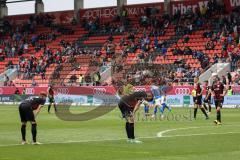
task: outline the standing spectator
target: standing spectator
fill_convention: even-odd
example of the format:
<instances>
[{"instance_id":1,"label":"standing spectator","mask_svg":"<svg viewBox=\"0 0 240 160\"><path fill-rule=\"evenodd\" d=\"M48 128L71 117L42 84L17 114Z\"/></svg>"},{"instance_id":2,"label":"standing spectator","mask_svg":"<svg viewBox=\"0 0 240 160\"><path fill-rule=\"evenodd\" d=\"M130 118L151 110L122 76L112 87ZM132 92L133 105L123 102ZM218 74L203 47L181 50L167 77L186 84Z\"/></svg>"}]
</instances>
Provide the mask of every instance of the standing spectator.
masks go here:
<instances>
[{"instance_id":1,"label":"standing spectator","mask_svg":"<svg viewBox=\"0 0 240 160\"><path fill-rule=\"evenodd\" d=\"M232 77L231 73L228 72L227 75L229 85L230 84L232 83Z\"/></svg>"},{"instance_id":2,"label":"standing spectator","mask_svg":"<svg viewBox=\"0 0 240 160\"><path fill-rule=\"evenodd\" d=\"M79 85L82 86L84 81L84 75L80 74L79 79Z\"/></svg>"},{"instance_id":3,"label":"standing spectator","mask_svg":"<svg viewBox=\"0 0 240 160\"><path fill-rule=\"evenodd\" d=\"M9 78L5 73L4 78L4 86L8 86L7 85L9 81Z\"/></svg>"}]
</instances>

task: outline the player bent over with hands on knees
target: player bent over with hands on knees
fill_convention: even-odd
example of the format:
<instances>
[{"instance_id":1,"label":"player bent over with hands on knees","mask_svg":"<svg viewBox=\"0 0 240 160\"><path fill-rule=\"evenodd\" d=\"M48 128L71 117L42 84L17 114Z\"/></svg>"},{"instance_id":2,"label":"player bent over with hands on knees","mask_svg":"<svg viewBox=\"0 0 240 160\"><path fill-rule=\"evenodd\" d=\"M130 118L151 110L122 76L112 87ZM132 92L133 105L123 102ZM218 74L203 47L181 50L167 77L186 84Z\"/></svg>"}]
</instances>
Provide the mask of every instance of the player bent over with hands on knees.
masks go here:
<instances>
[{"instance_id":1,"label":"player bent over with hands on knees","mask_svg":"<svg viewBox=\"0 0 240 160\"><path fill-rule=\"evenodd\" d=\"M126 125L125 127L128 139L128 142L133 143L143 143L140 141L135 139L134 130L134 122L135 124L134 117L135 113L136 113L140 106L143 102L146 97L147 99L147 94L144 92L136 92L128 94L122 96L118 104L118 106L122 114L122 117L126 119Z\"/></svg>"},{"instance_id":2,"label":"player bent over with hands on knees","mask_svg":"<svg viewBox=\"0 0 240 160\"><path fill-rule=\"evenodd\" d=\"M40 97L29 98L21 102L21 103L19 106L19 113L21 121L21 128L22 140L22 144L27 144L26 137L26 125L28 121L31 123L32 140L32 144L36 145L39 144L41 144L36 140L37 134L37 125L36 120L35 120L40 111L44 104L45 104L47 95L45 92L41 92L39 96Z\"/></svg>"}]
</instances>

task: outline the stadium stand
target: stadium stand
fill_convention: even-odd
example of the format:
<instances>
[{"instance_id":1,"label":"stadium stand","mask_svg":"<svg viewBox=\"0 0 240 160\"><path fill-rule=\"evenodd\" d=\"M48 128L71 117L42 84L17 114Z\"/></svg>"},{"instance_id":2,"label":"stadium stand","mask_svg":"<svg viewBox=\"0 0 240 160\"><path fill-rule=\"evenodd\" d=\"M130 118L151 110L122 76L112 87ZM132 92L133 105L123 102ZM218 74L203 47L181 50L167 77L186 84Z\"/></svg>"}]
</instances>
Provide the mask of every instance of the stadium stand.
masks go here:
<instances>
[{"instance_id":1,"label":"stadium stand","mask_svg":"<svg viewBox=\"0 0 240 160\"><path fill-rule=\"evenodd\" d=\"M35 16L30 16L28 20L21 25L15 25L10 23L6 17L3 30L1 31L0 50L0 74L12 66L18 66L18 75L13 81L16 86L46 86L51 83L58 85L110 85L118 83L124 79L130 81L137 85L144 85L153 80L162 83L170 83L174 85L185 84L192 84L194 77L198 76L215 63L220 61L225 62L230 62L232 67L234 81L239 81L237 70L239 66L239 56L240 52L239 37L239 9L235 9L231 13L227 13L224 7L217 4L208 3L208 6L199 7L194 10L188 9L185 14L181 14L179 10L172 16L155 12L149 13L142 13L136 16L129 16L126 14L116 17L111 20L97 17L90 20L82 19L80 24L71 23L67 24L57 24L52 16L46 14L42 14ZM112 66L112 73L111 78L104 82L100 83L94 83L96 74L101 78L99 72L101 67L107 64Z\"/></svg>"}]
</instances>

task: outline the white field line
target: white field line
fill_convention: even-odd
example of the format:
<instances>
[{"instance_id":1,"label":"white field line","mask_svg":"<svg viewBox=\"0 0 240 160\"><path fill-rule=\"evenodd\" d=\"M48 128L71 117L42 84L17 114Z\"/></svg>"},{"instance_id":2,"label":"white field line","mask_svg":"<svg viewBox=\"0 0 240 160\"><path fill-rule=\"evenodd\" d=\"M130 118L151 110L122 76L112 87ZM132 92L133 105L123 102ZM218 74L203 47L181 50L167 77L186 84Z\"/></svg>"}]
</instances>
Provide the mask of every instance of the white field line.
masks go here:
<instances>
[{"instance_id":1,"label":"white field line","mask_svg":"<svg viewBox=\"0 0 240 160\"><path fill-rule=\"evenodd\" d=\"M236 134L240 134L240 132L230 132L214 133L216 132L208 133L192 134L174 135L162 135L168 133L172 131L186 130L189 129L205 128L212 127L217 127L215 126L200 126L198 127L194 127L178 128L165 130L157 133L157 136L145 137L138 137L141 139L147 139L162 138L179 137L185 137L196 136L213 135L219 135ZM114 141L126 140L126 138L116 138L114 139L106 139L90 140L72 141L72 140L61 142L47 142L42 144L42 145L57 144L64 144L81 143L86 143L97 142ZM7 144L5 145L0 145L0 147L4 147L19 146L25 146L21 144ZM225 125L228 126L240 126L238 125Z\"/></svg>"}]
</instances>

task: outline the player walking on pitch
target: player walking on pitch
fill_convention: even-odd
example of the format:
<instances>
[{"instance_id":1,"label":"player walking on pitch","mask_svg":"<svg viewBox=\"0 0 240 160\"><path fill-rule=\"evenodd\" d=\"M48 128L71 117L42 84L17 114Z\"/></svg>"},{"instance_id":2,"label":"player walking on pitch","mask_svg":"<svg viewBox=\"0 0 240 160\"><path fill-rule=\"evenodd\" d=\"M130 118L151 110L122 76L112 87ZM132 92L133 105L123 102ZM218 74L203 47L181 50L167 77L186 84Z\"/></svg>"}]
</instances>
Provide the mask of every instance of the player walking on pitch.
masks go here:
<instances>
[{"instance_id":1,"label":"player walking on pitch","mask_svg":"<svg viewBox=\"0 0 240 160\"><path fill-rule=\"evenodd\" d=\"M135 122L134 117L135 114L139 108L141 104L147 96L148 95L144 92L136 92L129 94L122 96L118 104L120 110L122 114L122 117L126 119L126 125L125 127L128 139L128 142L135 143L143 143L140 141L135 139L134 126Z\"/></svg>"},{"instance_id":2,"label":"player walking on pitch","mask_svg":"<svg viewBox=\"0 0 240 160\"><path fill-rule=\"evenodd\" d=\"M206 111L202 105L202 89L200 85L200 83L195 83L194 86L195 92L195 96L194 101L195 99L194 112L194 119L196 119L197 111L199 107L205 116L207 120L208 118L209 120L209 118L206 112Z\"/></svg>"},{"instance_id":3,"label":"player walking on pitch","mask_svg":"<svg viewBox=\"0 0 240 160\"><path fill-rule=\"evenodd\" d=\"M170 113L172 111L171 106L170 108L167 104L167 98L166 91L163 96L162 94L161 101L161 107L160 110L162 119L164 116L164 111L166 107Z\"/></svg>"},{"instance_id":4,"label":"player walking on pitch","mask_svg":"<svg viewBox=\"0 0 240 160\"><path fill-rule=\"evenodd\" d=\"M216 76L213 83L211 90L212 96L213 94L216 110L216 120L213 122L217 125L221 125L221 109L224 101L224 97L226 94L226 90L224 85L221 81L220 83L220 78Z\"/></svg>"},{"instance_id":5,"label":"player walking on pitch","mask_svg":"<svg viewBox=\"0 0 240 160\"><path fill-rule=\"evenodd\" d=\"M209 82L207 81L206 80L205 85L206 95L203 102L204 102L203 105L206 111L208 111L209 115L211 112L211 86L209 86ZM208 105L208 109L206 105L206 103Z\"/></svg>"},{"instance_id":6,"label":"player walking on pitch","mask_svg":"<svg viewBox=\"0 0 240 160\"><path fill-rule=\"evenodd\" d=\"M48 113L50 113L50 110L53 103L53 105L56 113L57 111L56 106L54 98L54 90L51 84L48 89L48 96L49 102L48 109Z\"/></svg>"},{"instance_id":7,"label":"player walking on pitch","mask_svg":"<svg viewBox=\"0 0 240 160\"><path fill-rule=\"evenodd\" d=\"M40 93L39 97L34 98L30 98L23 101L19 106L19 112L21 120L21 128L22 140L22 144L27 144L26 139L26 125L28 121L30 122L32 126L31 130L32 134L32 144L40 144L40 143L36 141L37 132L37 128L36 117L40 111L43 105L45 104L47 95L43 92L41 93Z\"/></svg>"}]
</instances>

